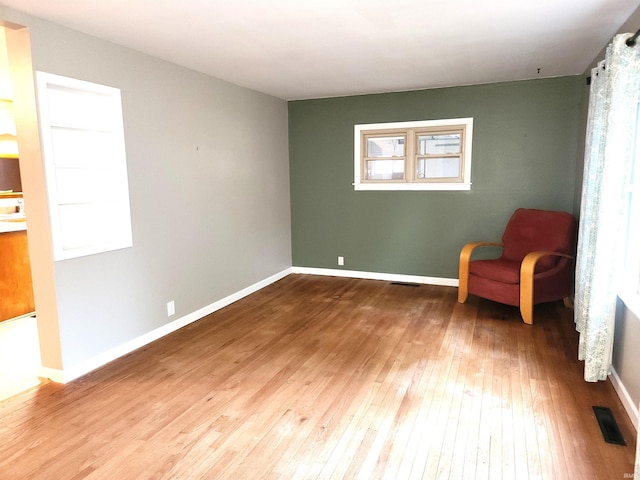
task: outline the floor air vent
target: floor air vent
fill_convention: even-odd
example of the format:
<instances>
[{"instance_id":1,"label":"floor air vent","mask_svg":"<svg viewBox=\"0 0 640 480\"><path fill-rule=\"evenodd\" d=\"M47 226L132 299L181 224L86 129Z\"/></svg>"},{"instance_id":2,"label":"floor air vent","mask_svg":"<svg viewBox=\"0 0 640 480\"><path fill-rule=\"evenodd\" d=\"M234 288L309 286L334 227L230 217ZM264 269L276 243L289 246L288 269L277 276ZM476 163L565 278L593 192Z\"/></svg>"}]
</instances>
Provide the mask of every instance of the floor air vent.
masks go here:
<instances>
[{"instance_id":1,"label":"floor air vent","mask_svg":"<svg viewBox=\"0 0 640 480\"><path fill-rule=\"evenodd\" d=\"M594 406L592 407L599 425L604 438L605 442L620 445L627 445L616 422L612 412L609 408Z\"/></svg>"},{"instance_id":2,"label":"floor air vent","mask_svg":"<svg viewBox=\"0 0 640 480\"><path fill-rule=\"evenodd\" d=\"M403 282L391 282L391 285L403 286L412 287L418 287L421 285L417 283Z\"/></svg>"}]
</instances>

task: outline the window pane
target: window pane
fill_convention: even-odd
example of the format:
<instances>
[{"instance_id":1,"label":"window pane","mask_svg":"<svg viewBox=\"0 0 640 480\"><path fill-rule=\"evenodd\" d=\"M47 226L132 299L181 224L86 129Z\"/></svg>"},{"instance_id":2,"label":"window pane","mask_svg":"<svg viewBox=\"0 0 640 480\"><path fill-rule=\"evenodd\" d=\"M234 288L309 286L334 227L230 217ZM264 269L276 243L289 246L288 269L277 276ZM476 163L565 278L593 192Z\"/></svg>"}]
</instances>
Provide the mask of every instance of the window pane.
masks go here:
<instances>
[{"instance_id":1,"label":"window pane","mask_svg":"<svg viewBox=\"0 0 640 480\"><path fill-rule=\"evenodd\" d=\"M389 136L385 137L369 137L367 140L367 157L381 157L404 156L405 141L404 136Z\"/></svg>"},{"instance_id":2,"label":"window pane","mask_svg":"<svg viewBox=\"0 0 640 480\"><path fill-rule=\"evenodd\" d=\"M417 168L417 178L421 179L436 178L458 178L460 175L460 157L452 157L436 158L419 158Z\"/></svg>"},{"instance_id":3,"label":"window pane","mask_svg":"<svg viewBox=\"0 0 640 480\"><path fill-rule=\"evenodd\" d=\"M461 143L461 136L459 132L454 134L426 135L418 135L418 155L438 155L456 153L460 153Z\"/></svg>"},{"instance_id":4,"label":"window pane","mask_svg":"<svg viewBox=\"0 0 640 480\"><path fill-rule=\"evenodd\" d=\"M634 263L629 267L631 270L630 278L635 278L637 282L635 289L636 294L640 295L640 226L638 219L640 216L640 101L636 109L635 144L634 156L632 165L629 214L627 236L627 265L631 259ZM636 269L635 273L632 269Z\"/></svg>"},{"instance_id":5,"label":"window pane","mask_svg":"<svg viewBox=\"0 0 640 480\"><path fill-rule=\"evenodd\" d=\"M392 160L370 160L366 162L366 179L371 180L400 180L404 179L404 159L396 159Z\"/></svg>"}]
</instances>

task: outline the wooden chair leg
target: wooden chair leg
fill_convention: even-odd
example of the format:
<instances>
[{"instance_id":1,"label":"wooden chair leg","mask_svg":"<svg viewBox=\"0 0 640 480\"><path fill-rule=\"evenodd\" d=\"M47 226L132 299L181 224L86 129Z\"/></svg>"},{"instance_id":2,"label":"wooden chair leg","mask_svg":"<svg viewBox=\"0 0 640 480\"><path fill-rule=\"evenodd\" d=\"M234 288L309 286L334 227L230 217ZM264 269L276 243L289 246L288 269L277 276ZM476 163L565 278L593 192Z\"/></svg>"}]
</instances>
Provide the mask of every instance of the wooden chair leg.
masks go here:
<instances>
[{"instance_id":1,"label":"wooden chair leg","mask_svg":"<svg viewBox=\"0 0 640 480\"><path fill-rule=\"evenodd\" d=\"M535 267L538 260L543 257L550 255L571 258L571 256L559 252L543 251L536 251L530 253L525 256L522 262L520 272L520 310L524 322L528 324L533 324L534 282Z\"/></svg>"},{"instance_id":2,"label":"wooden chair leg","mask_svg":"<svg viewBox=\"0 0 640 480\"><path fill-rule=\"evenodd\" d=\"M468 297L468 270L464 277L462 274L462 272L460 272L458 291L458 303L464 303ZM468 264L466 268L468 269ZM462 267L459 268L462 270Z\"/></svg>"},{"instance_id":3,"label":"wooden chair leg","mask_svg":"<svg viewBox=\"0 0 640 480\"><path fill-rule=\"evenodd\" d=\"M530 325L533 324L533 310L534 288L534 275L535 265L539 257L536 252L526 255L521 265L520 278L520 310L522 318L525 323Z\"/></svg>"},{"instance_id":4,"label":"wooden chair leg","mask_svg":"<svg viewBox=\"0 0 640 480\"><path fill-rule=\"evenodd\" d=\"M521 296L520 306L520 310L522 318L525 323L530 325L533 324L533 306L532 301L523 302Z\"/></svg>"},{"instance_id":5,"label":"wooden chair leg","mask_svg":"<svg viewBox=\"0 0 640 480\"><path fill-rule=\"evenodd\" d=\"M464 303L468 297L468 284L469 268L470 254L464 258L463 257L464 249L460 256L459 267L459 275L458 298L458 303Z\"/></svg>"},{"instance_id":6,"label":"wooden chair leg","mask_svg":"<svg viewBox=\"0 0 640 480\"><path fill-rule=\"evenodd\" d=\"M458 303L464 303L468 296L469 263L470 263L472 254L475 249L479 247L487 246L502 247L502 243L490 242L470 242L462 248L459 258L459 275L458 298Z\"/></svg>"},{"instance_id":7,"label":"wooden chair leg","mask_svg":"<svg viewBox=\"0 0 640 480\"><path fill-rule=\"evenodd\" d=\"M461 251L459 259L459 275L458 298L458 303L464 303L468 297L468 288L469 266L470 261L473 251L476 247L478 242L476 242L465 245Z\"/></svg>"}]
</instances>

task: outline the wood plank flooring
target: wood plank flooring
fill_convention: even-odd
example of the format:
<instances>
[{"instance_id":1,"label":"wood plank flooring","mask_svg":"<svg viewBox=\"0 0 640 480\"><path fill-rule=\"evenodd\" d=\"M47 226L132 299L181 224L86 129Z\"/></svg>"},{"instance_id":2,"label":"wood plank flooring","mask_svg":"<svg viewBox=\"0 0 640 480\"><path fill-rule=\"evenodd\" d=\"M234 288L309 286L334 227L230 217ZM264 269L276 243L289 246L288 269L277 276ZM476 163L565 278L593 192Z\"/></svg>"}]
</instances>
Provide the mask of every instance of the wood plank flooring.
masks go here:
<instances>
[{"instance_id":1,"label":"wood plank flooring","mask_svg":"<svg viewBox=\"0 0 640 480\"><path fill-rule=\"evenodd\" d=\"M569 311L559 302L536 307L534 326L522 324L517 309L472 297L465 305L456 303L456 288L396 285L380 281L292 275L203 319L67 385L46 384L0 403L0 478L5 479L463 479L624 479L633 473L636 433L609 382L587 383L582 380L582 363L576 360L577 337ZM593 404L611 408L628 445L605 444L592 411Z\"/></svg>"}]
</instances>

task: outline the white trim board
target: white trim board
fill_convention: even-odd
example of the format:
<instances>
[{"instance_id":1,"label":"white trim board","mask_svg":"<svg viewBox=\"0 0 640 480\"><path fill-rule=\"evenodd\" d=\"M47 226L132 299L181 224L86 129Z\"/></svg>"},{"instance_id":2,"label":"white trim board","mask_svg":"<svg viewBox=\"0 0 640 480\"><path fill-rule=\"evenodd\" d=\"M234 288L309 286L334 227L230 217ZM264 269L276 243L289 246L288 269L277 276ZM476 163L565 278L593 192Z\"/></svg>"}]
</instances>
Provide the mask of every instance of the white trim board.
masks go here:
<instances>
[{"instance_id":1,"label":"white trim board","mask_svg":"<svg viewBox=\"0 0 640 480\"><path fill-rule=\"evenodd\" d=\"M371 272L347 270L306 267L294 267L292 269L292 273L297 274L303 274L318 275L342 277L378 280L382 280L394 282L399 282L458 287L458 279L439 277L431 277L411 275Z\"/></svg>"},{"instance_id":2,"label":"white trim board","mask_svg":"<svg viewBox=\"0 0 640 480\"><path fill-rule=\"evenodd\" d=\"M291 267L213 303L125 343L100 354L80 364L65 370L41 367L38 375L58 383L67 383L167 335L235 302L291 274L318 275L398 282L416 283L454 287L458 287L458 280L454 278L426 277L422 276L332 269L327 268ZM638 429L640 415L637 408L615 370L612 370L610 377L611 382L636 430Z\"/></svg>"},{"instance_id":3,"label":"white trim board","mask_svg":"<svg viewBox=\"0 0 640 480\"><path fill-rule=\"evenodd\" d=\"M88 373L169 334L235 302L291 274L293 269L288 268L224 298L162 326L147 333L106 351L70 368L61 370L42 367L38 375L58 383L67 383Z\"/></svg>"},{"instance_id":4,"label":"white trim board","mask_svg":"<svg viewBox=\"0 0 640 480\"><path fill-rule=\"evenodd\" d=\"M404 282L458 287L458 279L382 273L307 267L291 267L209 305L156 329L96 356L70 369L62 370L40 367L39 377L47 378L58 383L67 383L88 373L110 362L204 317L285 277L290 274L305 274ZM633 424L637 432L640 422L640 414L638 408L632 400L616 371L613 368L610 377L611 382Z\"/></svg>"},{"instance_id":5,"label":"white trim board","mask_svg":"<svg viewBox=\"0 0 640 480\"><path fill-rule=\"evenodd\" d=\"M458 286L458 280L456 279L409 275L320 268L298 267L291 267L200 309L184 316L123 344L108 350L72 367L63 370L41 367L38 375L58 383L68 383L129 353L169 334L214 312L277 281L292 273L367 279L449 286Z\"/></svg>"},{"instance_id":6,"label":"white trim board","mask_svg":"<svg viewBox=\"0 0 640 480\"><path fill-rule=\"evenodd\" d=\"M638 431L640 416L638 406L634 403L616 371L613 367L611 373L609 376L612 384L626 411L636 430Z\"/></svg>"}]
</instances>

